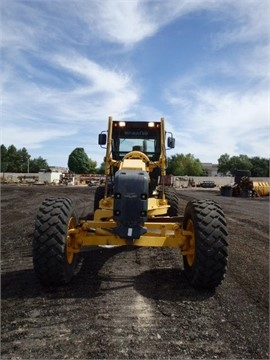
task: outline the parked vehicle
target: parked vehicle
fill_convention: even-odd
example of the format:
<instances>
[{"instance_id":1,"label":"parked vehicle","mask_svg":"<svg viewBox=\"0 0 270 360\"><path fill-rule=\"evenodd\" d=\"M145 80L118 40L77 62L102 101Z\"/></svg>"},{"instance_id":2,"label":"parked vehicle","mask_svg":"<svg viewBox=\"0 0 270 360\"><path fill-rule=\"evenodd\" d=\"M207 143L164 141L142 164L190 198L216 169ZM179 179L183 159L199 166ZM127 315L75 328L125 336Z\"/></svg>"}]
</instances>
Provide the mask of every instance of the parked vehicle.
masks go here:
<instances>
[{"instance_id":1,"label":"parked vehicle","mask_svg":"<svg viewBox=\"0 0 270 360\"><path fill-rule=\"evenodd\" d=\"M200 183L200 187L205 188L215 188L216 186L216 185L214 181L202 181L204 182Z\"/></svg>"}]
</instances>

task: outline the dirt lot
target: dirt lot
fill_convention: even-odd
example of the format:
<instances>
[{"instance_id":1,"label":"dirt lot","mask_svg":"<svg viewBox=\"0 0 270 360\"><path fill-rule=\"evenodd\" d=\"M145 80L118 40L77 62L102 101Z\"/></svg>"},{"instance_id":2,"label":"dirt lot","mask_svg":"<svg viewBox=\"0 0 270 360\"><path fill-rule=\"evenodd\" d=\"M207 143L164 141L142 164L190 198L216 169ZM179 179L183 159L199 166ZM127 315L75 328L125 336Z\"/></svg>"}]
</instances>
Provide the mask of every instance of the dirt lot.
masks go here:
<instances>
[{"instance_id":1,"label":"dirt lot","mask_svg":"<svg viewBox=\"0 0 270 360\"><path fill-rule=\"evenodd\" d=\"M81 217L92 211L94 189L84 187L6 186L1 188L2 224L1 240L2 254L2 338L1 359L193 359L269 359L269 349L268 309L269 301L269 199L256 198L252 199L220 197L217 192L183 190L178 194L183 208L190 198L213 198L221 204L227 219L229 235L229 264L225 280L215 292L199 292L190 287L184 275L182 261L179 250L166 248L120 248L108 249L100 248L82 253L80 270L70 285L54 289L43 288L36 279L32 266L31 247L35 217L42 200L49 196L66 196L74 199Z\"/></svg>"}]
</instances>

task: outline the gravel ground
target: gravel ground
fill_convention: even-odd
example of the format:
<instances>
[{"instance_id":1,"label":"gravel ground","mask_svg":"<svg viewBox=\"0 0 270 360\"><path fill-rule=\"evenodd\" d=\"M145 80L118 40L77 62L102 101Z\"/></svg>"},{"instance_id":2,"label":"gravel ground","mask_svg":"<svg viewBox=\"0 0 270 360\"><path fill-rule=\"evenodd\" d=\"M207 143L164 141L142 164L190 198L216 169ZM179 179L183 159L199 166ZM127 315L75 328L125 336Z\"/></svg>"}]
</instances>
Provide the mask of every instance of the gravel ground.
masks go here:
<instances>
[{"instance_id":1,"label":"gravel ground","mask_svg":"<svg viewBox=\"0 0 270 360\"><path fill-rule=\"evenodd\" d=\"M20 186L3 185L1 189L1 211L2 227L1 234L2 266L1 359L198 359L269 359L269 351L269 198L239 198L221 197L217 191L189 190L179 190L179 200L183 209L190 198L217 200L226 214L229 234L229 257L228 270L224 281L214 292L196 291L189 284L184 275L180 250L167 248L143 248L121 247L108 249L100 248L81 253L80 271L70 284L56 289L41 287L33 271L31 248L35 216L42 201L49 196L66 196L73 199L80 215L84 216L93 210L94 188L81 187Z\"/></svg>"}]
</instances>

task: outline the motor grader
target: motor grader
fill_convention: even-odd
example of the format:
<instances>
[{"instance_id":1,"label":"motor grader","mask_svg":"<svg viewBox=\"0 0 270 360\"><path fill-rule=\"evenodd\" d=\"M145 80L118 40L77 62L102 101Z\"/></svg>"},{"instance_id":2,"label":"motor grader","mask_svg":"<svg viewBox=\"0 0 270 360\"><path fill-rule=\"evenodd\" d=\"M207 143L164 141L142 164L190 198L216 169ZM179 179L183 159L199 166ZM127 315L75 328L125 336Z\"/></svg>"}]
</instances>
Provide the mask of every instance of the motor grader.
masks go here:
<instances>
[{"instance_id":1,"label":"motor grader","mask_svg":"<svg viewBox=\"0 0 270 360\"><path fill-rule=\"evenodd\" d=\"M166 150L174 148L175 140L172 134L165 131L165 122L163 118L156 122L129 121L116 121L109 117L107 130L100 133L98 139L99 145L106 149L105 164L105 184L96 188L93 215L91 219L78 219L73 203L69 198L48 198L42 204L36 217L33 244L33 259L34 269L42 284L55 286L68 283L74 275L80 251L86 247L101 246L170 247L180 249L183 257L184 271L192 286L203 289L215 289L222 281L226 271L228 254L226 222L222 209L216 202L209 200L195 200L188 202L181 216L177 191L172 186L165 186L166 166Z\"/></svg>"}]
</instances>

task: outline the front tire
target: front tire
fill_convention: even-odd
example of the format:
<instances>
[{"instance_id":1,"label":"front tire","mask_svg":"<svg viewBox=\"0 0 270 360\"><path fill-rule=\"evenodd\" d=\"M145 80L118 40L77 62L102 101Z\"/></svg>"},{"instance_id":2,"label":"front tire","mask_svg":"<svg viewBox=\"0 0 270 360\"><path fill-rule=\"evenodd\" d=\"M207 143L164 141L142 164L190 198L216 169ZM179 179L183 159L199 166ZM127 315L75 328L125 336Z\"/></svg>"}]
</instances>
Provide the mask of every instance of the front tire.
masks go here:
<instances>
[{"instance_id":1,"label":"front tire","mask_svg":"<svg viewBox=\"0 0 270 360\"><path fill-rule=\"evenodd\" d=\"M35 223L35 228L33 242L33 261L34 269L41 283L45 285L51 285L53 286L67 284L71 279L75 272L78 259L78 253L71 252L70 243L71 239L68 235L68 230L76 227L78 220L71 200L67 198L49 198L44 200L38 212Z\"/></svg>"},{"instance_id":2,"label":"front tire","mask_svg":"<svg viewBox=\"0 0 270 360\"><path fill-rule=\"evenodd\" d=\"M195 200L188 203L185 210L183 224L183 228L191 232L192 236L187 241L184 248L186 255L183 255L184 269L187 277L194 288L203 289L215 289L223 280L226 272L228 255L227 232L225 216L221 208L216 202L209 200Z\"/></svg>"}]
</instances>

